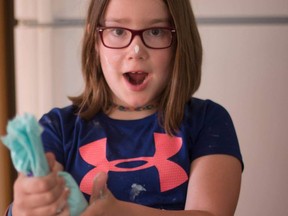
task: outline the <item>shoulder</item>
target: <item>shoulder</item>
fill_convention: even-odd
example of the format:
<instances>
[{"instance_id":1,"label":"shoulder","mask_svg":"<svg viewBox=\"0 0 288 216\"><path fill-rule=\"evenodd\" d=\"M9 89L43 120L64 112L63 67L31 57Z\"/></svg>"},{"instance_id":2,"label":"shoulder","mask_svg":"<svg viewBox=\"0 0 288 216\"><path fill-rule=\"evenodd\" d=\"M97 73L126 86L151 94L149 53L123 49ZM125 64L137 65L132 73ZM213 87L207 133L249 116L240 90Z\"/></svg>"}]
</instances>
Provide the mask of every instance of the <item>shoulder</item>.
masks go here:
<instances>
[{"instance_id":1,"label":"shoulder","mask_svg":"<svg viewBox=\"0 0 288 216\"><path fill-rule=\"evenodd\" d=\"M186 105L185 109L183 122L185 127L197 134L201 132L202 135L205 130L208 134L209 131L220 131L226 133L235 134L235 130L233 122L231 117L227 110L221 105L213 101L209 100L204 100L196 98L191 98Z\"/></svg>"},{"instance_id":2,"label":"shoulder","mask_svg":"<svg viewBox=\"0 0 288 216\"><path fill-rule=\"evenodd\" d=\"M48 112L42 116L41 120L45 120L47 118L63 118L67 119L71 118L75 118L77 117L76 108L72 105L71 105L61 108L56 107L52 109Z\"/></svg>"},{"instance_id":3,"label":"shoulder","mask_svg":"<svg viewBox=\"0 0 288 216\"><path fill-rule=\"evenodd\" d=\"M201 156L213 154L226 154L234 156L242 162L242 158L235 128L232 120L227 110L222 106L210 100L204 100L193 98L187 103L185 110L184 125L184 129L186 133L190 138L192 142L191 151L191 156L192 160L197 158Z\"/></svg>"},{"instance_id":4,"label":"shoulder","mask_svg":"<svg viewBox=\"0 0 288 216\"><path fill-rule=\"evenodd\" d=\"M225 121L227 119L231 122L231 118L227 110L221 105L211 100L205 100L197 98L191 98L187 103L185 107L184 117L184 121L190 121L197 122L197 125L201 125L211 121L215 121L217 119L221 119Z\"/></svg>"},{"instance_id":5,"label":"shoulder","mask_svg":"<svg viewBox=\"0 0 288 216\"><path fill-rule=\"evenodd\" d=\"M225 110L225 108L221 105L211 100L207 99L201 99L192 97L188 102L187 101L186 108L187 108L193 111L193 112L197 112L201 111L201 112L205 111L216 110Z\"/></svg>"},{"instance_id":6,"label":"shoulder","mask_svg":"<svg viewBox=\"0 0 288 216\"><path fill-rule=\"evenodd\" d=\"M39 121L41 125L45 126L52 125L57 128L60 127L62 127L66 125L74 125L75 122L80 121L81 121L80 117L77 114L75 106L71 105L63 108L54 108L47 113L43 115Z\"/></svg>"}]
</instances>

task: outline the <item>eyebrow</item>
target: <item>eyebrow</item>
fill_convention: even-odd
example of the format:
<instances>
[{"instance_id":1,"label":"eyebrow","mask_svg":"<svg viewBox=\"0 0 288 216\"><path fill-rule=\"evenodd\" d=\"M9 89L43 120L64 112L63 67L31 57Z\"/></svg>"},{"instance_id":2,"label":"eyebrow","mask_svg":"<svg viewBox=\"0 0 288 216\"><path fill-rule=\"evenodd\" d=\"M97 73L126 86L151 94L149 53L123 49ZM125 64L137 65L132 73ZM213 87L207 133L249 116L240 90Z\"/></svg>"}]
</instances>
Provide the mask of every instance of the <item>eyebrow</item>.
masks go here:
<instances>
[{"instance_id":1,"label":"eyebrow","mask_svg":"<svg viewBox=\"0 0 288 216\"><path fill-rule=\"evenodd\" d=\"M126 24L130 22L130 19L126 18L116 19L118 18L109 18L107 19L103 19L104 23L109 22L122 24ZM149 23L151 25L165 23L165 24L170 23L170 19L168 18L157 18L149 20L146 22Z\"/></svg>"}]
</instances>

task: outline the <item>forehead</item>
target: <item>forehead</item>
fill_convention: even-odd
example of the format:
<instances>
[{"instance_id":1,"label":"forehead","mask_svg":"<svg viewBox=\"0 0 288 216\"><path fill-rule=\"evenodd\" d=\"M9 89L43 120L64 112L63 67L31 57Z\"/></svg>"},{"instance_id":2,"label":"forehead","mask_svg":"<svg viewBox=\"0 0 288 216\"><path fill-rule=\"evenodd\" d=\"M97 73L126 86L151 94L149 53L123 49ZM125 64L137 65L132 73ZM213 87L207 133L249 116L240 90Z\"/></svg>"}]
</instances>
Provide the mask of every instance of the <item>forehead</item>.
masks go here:
<instances>
[{"instance_id":1,"label":"forehead","mask_svg":"<svg viewBox=\"0 0 288 216\"><path fill-rule=\"evenodd\" d=\"M147 25L155 23L170 23L170 14L166 5L163 0L110 0L107 6L106 10L104 14L103 21L106 24L110 22L113 23L117 23L131 25Z\"/></svg>"}]
</instances>

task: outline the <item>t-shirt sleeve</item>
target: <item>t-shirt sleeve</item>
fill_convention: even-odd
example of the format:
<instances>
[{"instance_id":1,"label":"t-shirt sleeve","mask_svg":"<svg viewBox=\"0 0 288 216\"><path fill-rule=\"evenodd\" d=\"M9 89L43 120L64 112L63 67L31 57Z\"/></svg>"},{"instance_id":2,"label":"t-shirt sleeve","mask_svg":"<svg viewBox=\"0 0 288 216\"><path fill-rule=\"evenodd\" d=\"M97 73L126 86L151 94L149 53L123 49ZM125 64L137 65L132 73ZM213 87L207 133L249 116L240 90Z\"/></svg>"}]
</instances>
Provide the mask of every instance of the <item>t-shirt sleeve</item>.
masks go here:
<instances>
[{"instance_id":1,"label":"t-shirt sleeve","mask_svg":"<svg viewBox=\"0 0 288 216\"><path fill-rule=\"evenodd\" d=\"M48 113L42 116L42 117L39 121L43 128L44 129L42 135L41 135L44 147L45 152L53 152L58 162L64 165L64 158L63 137L63 132L61 121L61 117L60 119L58 114L57 116L57 110L53 110Z\"/></svg>"},{"instance_id":2,"label":"t-shirt sleeve","mask_svg":"<svg viewBox=\"0 0 288 216\"><path fill-rule=\"evenodd\" d=\"M242 168L244 167L241 154L237 136L232 120L227 110L220 105L215 103L211 101L208 101L198 114L200 114L197 121L199 126L197 135L194 138L194 143L191 150L191 158L193 162L193 160L202 156L214 154L225 154L233 156L239 159L242 164Z\"/></svg>"}]
</instances>

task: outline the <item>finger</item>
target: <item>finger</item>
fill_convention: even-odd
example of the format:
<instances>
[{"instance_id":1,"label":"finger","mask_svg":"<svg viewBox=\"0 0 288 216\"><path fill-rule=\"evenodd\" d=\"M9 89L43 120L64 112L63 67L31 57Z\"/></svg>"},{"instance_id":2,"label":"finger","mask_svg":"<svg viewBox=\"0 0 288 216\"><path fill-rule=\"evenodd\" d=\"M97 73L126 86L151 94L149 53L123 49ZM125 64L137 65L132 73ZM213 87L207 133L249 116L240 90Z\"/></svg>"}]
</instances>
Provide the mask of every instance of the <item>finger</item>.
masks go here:
<instances>
[{"instance_id":1,"label":"finger","mask_svg":"<svg viewBox=\"0 0 288 216\"><path fill-rule=\"evenodd\" d=\"M56 215L61 216L70 216L70 213L69 206L70 205L66 204L63 209L62 208L60 212L58 211L60 213L56 213Z\"/></svg>"},{"instance_id":2,"label":"finger","mask_svg":"<svg viewBox=\"0 0 288 216\"><path fill-rule=\"evenodd\" d=\"M46 152L48 153L45 153L46 158L49 166L52 171L52 167L54 166L54 164L56 161L55 155L51 152Z\"/></svg>"},{"instance_id":3,"label":"finger","mask_svg":"<svg viewBox=\"0 0 288 216\"><path fill-rule=\"evenodd\" d=\"M26 215L69 215L68 200L69 194L69 190L67 189L65 189L59 198L49 205L40 206L35 208L30 208L30 212Z\"/></svg>"},{"instance_id":4,"label":"finger","mask_svg":"<svg viewBox=\"0 0 288 216\"><path fill-rule=\"evenodd\" d=\"M68 199L70 192L67 187L66 189L67 191L65 193L63 197L63 199L62 197L58 203L57 202L58 208L56 210L56 215L60 215L62 216L66 215L70 215L68 200Z\"/></svg>"},{"instance_id":5,"label":"finger","mask_svg":"<svg viewBox=\"0 0 288 216\"><path fill-rule=\"evenodd\" d=\"M60 165L60 163L56 161L52 169L52 171L54 171L58 173L58 172L63 171L63 167L61 163Z\"/></svg>"},{"instance_id":6,"label":"finger","mask_svg":"<svg viewBox=\"0 0 288 216\"><path fill-rule=\"evenodd\" d=\"M103 172L99 172L95 177L93 184L93 188L92 193L90 199L90 203L92 203L99 199L103 198L104 195L105 197L105 193L107 189L106 183L107 184L108 177L107 173Z\"/></svg>"},{"instance_id":7,"label":"finger","mask_svg":"<svg viewBox=\"0 0 288 216\"><path fill-rule=\"evenodd\" d=\"M20 188L19 190L14 189L14 205L20 208L25 209L29 209L38 208L38 207L50 205L54 203L58 200L65 191L65 184L64 179L60 178L59 179L59 180L55 187L51 188L51 190L48 190L44 192L31 193L30 191L27 192L25 187L25 190Z\"/></svg>"},{"instance_id":8,"label":"finger","mask_svg":"<svg viewBox=\"0 0 288 216\"><path fill-rule=\"evenodd\" d=\"M59 184L62 184L62 186L65 182L63 178L64 177L58 176L56 172L52 172L46 176L40 177L27 177L21 174L18 178L17 180L19 181L15 182L15 187L23 192L27 194L40 193L42 193L51 190L56 186Z\"/></svg>"},{"instance_id":9,"label":"finger","mask_svg":"<svg viewBox=\"0 0 288 216\"><path fill-rule=\"evenodd\" d=\"M24 201L25 201L26 205L29 205L29 207L34 208L41 206L49 205L54 203L55 201L59 200L59 198L63 197L63 193L67 193L64 191L68 190L65 185L65 183L60 182L60 183L50 190L46 192L34 194L27 195Z\"/></svg>"}]
</instances>

